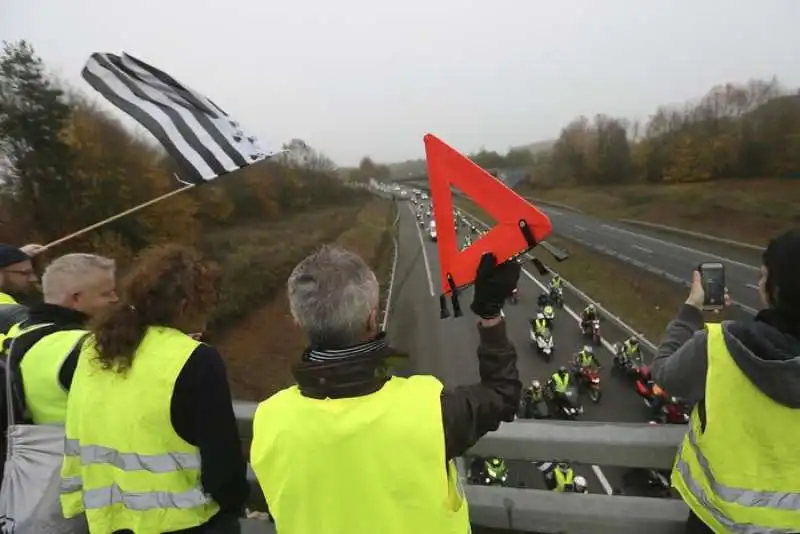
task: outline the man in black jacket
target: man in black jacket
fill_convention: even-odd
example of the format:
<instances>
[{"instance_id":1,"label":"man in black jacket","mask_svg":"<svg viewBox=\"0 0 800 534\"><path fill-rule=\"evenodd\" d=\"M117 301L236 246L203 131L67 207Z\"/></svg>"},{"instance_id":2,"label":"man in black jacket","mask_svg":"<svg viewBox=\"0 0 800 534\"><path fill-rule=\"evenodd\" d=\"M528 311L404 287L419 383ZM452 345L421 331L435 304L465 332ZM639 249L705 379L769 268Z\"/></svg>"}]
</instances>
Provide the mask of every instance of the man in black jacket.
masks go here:
<instances>
[{"instance_id":1,"label":"man in black jacket","mask_svg":"<svg viewBox=\"0 0 800 534\"><path fill-rule=\"evenodd\" d=\"M407 379L393 379L389 370L396 355L378 326L379 291L375 276L361 258L338 247L325 247L299 263L288 281L289 302L294 318L309 337L310 346L293 372L298 386L281 391L259 405L254 421L251 463L280 530L282 523L289 530L299 523L335 534L369 528L359 510L344 509L355 499L374 513L387 503L375 495L388 494L398 497L394 506L403 508L403 499L409 499L426 512L416 517L405 510L380 510L388 517L408 517L392 527L392 532L412 528L421 517L426 517L424 528L442 531L442 527L467 530L463 496L447 491L445 481L457 486L449 460L461 456L488 432L496 430L502 421L513 421L520 399L521 389L514 348L506 336L506 326L499 312L519 280L520 266L516 261L497 265L493 254L483 256L476 278L472 310L478 317L480 383L445 390L435 378L417 375ZM424 478L408 477L382 460L386 454L400 455L402 450L409 460L393 459L404 473L412 472ZM331 421L313 400L323 399L338 419ZM315 486L307 486L300 465L314 472ZM375 412L376 416L367 427L360 414ZM393 415L395 408L408 412L402 417ZM333 423L333 434L320 429ZM346 434L346 444L337 436ZM388 402L387 410L378 407Z\"/></svg>"}]
</instances>

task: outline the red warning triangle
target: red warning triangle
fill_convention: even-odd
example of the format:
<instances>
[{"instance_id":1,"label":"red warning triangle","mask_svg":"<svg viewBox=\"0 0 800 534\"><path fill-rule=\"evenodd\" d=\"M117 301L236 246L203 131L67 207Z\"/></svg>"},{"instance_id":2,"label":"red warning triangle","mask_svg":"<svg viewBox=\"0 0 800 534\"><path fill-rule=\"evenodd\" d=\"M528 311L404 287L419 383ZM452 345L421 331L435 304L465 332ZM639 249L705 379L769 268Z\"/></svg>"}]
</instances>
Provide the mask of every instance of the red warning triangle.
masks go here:
<instances>
[{"instance_id":1,"label":"red warning triangle","mask_svg":"<svg viewBox=\"0 0 800 534\"><path fill-rule=\"evenodd\" d=\"M536 242L540 242L550 234L552 226L548 217L492 175L433 135L428 134L424 136L429 181L437 230L440 272L443 293L450 293L449 274L458 288L473 283L481 256L487 252L493 252L500 263L530 248L528 243L520 228L520 221L526 221ZM497 223L491 230L463 251L459 251L457 234L455 229L451 185L458 189L494 218Z\"/></svg>"}]
</instances>

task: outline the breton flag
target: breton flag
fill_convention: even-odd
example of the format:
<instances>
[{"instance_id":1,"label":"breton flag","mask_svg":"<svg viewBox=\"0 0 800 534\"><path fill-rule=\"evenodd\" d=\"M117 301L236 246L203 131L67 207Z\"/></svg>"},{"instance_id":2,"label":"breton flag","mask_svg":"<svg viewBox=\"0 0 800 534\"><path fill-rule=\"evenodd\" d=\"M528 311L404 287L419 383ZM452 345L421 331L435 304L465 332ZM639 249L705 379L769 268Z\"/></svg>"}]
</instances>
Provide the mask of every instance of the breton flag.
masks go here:
<instances>
[{"instance_id":1,"label":"breton flag","mask_svg":"<svg viewBox=\"0 0 800 534\"><path fill-rule=\"evenodd\" d=\"M120 56L108 53L93 53L82 71L83 78L97 91L117 107L129 115L156 137L180 168L180 181L197 185L267 158L274 154L263 151L255 137L245 134L238 123L208 98L179 82L164 72L125 53Z\"/></svg>"}]
</instances>

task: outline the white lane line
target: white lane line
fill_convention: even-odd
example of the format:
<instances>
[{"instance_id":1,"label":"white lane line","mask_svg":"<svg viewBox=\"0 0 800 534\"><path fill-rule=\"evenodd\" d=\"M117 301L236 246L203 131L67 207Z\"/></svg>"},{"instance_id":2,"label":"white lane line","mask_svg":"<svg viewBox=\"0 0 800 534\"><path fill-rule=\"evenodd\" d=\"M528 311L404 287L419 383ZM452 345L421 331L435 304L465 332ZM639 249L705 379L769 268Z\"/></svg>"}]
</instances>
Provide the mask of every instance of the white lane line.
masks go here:
<instances>
[{"instance_id":1,"label":"white lane line","mask_svg":"<svg viewBox=\"0 0 800 534\"><path fill-rule=\"evenodd\" d=\"M547 210L548 214L553 215L559 216L563 215L563 212L551 208L547 208Z\"/></svg>"},{"instance_id":2,"label":"white lane line","mask_svg":"<svg viewBox=\"0 0 800 534\"><path fill-rule=\"evenodd\" d=\"M653 237L643 234L633 232L610 225L602 223L601 227L607 229L629 235L636 238L645 239L667 246L688 252L701 255L731 264L737 265L743 268L755 271L759 271L759 267L747 264L711 253L702 251Z\"/></svg>"},{"instance_id":3,"label":"white lane line","mask_svg":"<svg viewBox=\"0 0 800 534\"><path fill-rule=\"evenodd\" d=\"M632 247L642 251L649 254L652 254L653 251L644 247L634 244L631 244Z\"/></svg>"},{"instance_id":4,"label":"white lane line","mask_svg":"<svg viewBox=\"0 0 800 534\"><path fill-rule=\"evenodd\" d=\"M586 231L586 228L582 226L578 225L574 225L574 228L579 231L584 232Z\"/></svg>"},{"instance_id":5,"label":"white lane line","mask_svg":"<svg viewBox=\"0 0 800 534\"><path fill-rule=\"evenodd\" d=\"M415 223L414 225L416 229L419 238L420 246L422 251L426 274L428 279L430 296L433 297L435 296L434 286L430 267L429 262L426 251L426 247L419 225ZM412 216L414 215L414 212L410 205L407 204L408 209Z\"/></svg>"},{"instance_id":6,"label":"white lane line","mask_svg":"<svg viewBox=\"0 0 800 534\"><path fill-rule=\"evenodd\" d=\"M752 289L757 290L759 289L757 285L751 284L745 284L745 286Z\"/></svg>"}]
</instances>

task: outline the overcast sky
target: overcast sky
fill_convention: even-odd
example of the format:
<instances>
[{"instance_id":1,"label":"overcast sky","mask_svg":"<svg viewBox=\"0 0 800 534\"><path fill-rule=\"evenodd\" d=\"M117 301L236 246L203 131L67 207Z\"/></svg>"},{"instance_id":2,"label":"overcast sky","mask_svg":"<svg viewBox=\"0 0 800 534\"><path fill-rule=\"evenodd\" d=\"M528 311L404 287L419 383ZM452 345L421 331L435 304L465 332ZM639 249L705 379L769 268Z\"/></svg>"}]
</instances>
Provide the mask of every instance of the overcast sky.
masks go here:
<instances>
[{"instance_id":1,"label":"overcast sky","mask_svg":"<svg viewBox=\"0 0 800 534\"><path fill-rule=\"evenodd\" d=\"M396 161L423 156L422 135L431 131L464 153L483 147L504 151L511 146L556 137L561 127L576 115L601 113L644 118L658 105L698 97L714 84L776 75L789 86L800 86L800 0L561 0L406 0L390 2L377 0L230 1L186 0L0 0L0 39L28 39L51 68L81 88L91 91L79 75L90 52L127 52L158 67L209 96L269 146L298 136L344 165L355 164L365 153L380 161Z\"/></svg>"}]
</instances>

